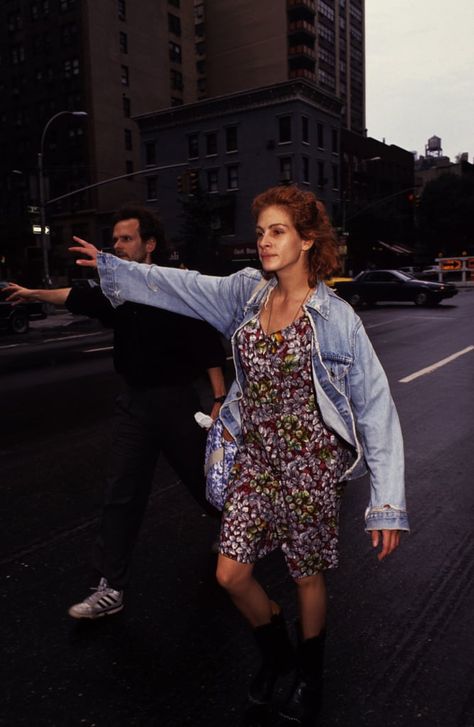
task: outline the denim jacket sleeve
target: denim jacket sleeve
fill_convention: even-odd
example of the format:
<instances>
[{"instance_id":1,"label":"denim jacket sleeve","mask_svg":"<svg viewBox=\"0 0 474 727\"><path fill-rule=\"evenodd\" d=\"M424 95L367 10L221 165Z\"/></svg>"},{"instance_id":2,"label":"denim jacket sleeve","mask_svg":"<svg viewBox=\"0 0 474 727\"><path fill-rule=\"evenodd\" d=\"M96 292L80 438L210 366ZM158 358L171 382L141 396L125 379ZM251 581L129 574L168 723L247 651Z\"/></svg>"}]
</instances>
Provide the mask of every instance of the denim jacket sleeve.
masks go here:
<instances>
[{"instance_id":1,"label":"denim jacket sleeve","mask_svg":"<svg viewBox=\"0 0 474 727\"><path fill-rule=\"evenodd\" d=\"M98 253L97 264L102 290L115 307L127 300L157 307L206 321L229 338L239 321L246 302L261 277L259 271L247 269L225 277L202 275L196 271L176 269L125 261L108 254Z\"/></svg>"},{"instance_id":2,"label":"denim jacket sleeve","mask_svg":"<svg viewBox=\"0 0 474 727\"><path fill-rule=\"evenodd\" d=\"M390 391L388 381L382 366L363 327L359 321L355 336L355 352L350 378L351 399L357 432L361 442L370 477L370 502L365 514L367 530L395 529L409 530L405 500L403 440L398 415Z\"/></svg>"}]
</instances>

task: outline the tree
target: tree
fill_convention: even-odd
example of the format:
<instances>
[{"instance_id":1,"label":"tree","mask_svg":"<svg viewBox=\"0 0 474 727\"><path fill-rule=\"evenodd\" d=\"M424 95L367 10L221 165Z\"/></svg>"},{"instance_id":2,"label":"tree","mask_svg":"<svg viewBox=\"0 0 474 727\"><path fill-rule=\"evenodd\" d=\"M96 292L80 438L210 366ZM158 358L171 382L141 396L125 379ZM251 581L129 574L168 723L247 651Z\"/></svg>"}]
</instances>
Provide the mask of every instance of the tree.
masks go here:
<instances>
[{"instance_id":1,"label":"tree","mask_svg":"<svg viewBox=\"0 0 474 727\"><path fill-rule=\"evenodd\" d=\"M420 200L418 211L418 219L420 240L426 250L434 258L441 252L445 255L460 255L463 251L474 252L474 175L470 169L467 174L460 176L449 173L444 174L426 185Z\"/></svg>"}]
</instances>

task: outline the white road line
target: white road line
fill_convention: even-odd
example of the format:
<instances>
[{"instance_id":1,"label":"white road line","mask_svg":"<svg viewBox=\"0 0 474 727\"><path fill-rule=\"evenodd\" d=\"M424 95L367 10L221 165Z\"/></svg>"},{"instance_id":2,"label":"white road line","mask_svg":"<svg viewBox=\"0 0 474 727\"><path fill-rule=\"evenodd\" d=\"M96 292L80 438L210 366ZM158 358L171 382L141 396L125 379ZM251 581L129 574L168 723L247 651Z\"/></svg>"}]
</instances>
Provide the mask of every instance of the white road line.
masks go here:
<instances>
[{"instance_id":1,"label":"white road line","mask_svg":"<svg viewBox=\"0 0 474 727\"><path fill-rule=\"evenodd\" d=\"M87 334L80 334L61 337L45 339L43 342L45 343L50 342L64 341L69 340L82 338L87 337L95 336L98 334L96 333L91 333Z\"/></svg>"},{"instance_id":2,"label":"white road line","mask_svg":"<svg viewBox=\"0 0 474 727\"><path fill-rule=\"evenodd\" d=\"M457 358L461 356L474 350L474 345L471 345L462 350L455 353L443 359L432 365L422 369L410 375L399 380L399 383L408 383L412 381L417 378L430 373L439 368L451 362Z\"/></svg>"},{"instance_id":3,"label":"white road line","mask_svg":"<svg viewBox=\"0 0 474 727\"><path fill-rule=\"evenodd\" d=\"M3 349L8 349L18 347L23 344L12 344L8 345L0 346L0 350Z\"/></svg>"},{"instance_id":4,"label":"white road line","mask_svg":"<svg viewBox=\"0 0 474 727\"><path fill-rule=\"evenodd\" d=\"M113 350L113 346L108 346L106 347L102 347L86 349L83 350L83 353L96 352L111 350Z\"/></svg>"},{"instance_id":5,"label":"white road line","mask_svg":"<svg viewBox=\"0 0 474 727\"><path fill-rule=\"evenodd\" d=\"M390 323L398 321L402 321L406 319L406 317L398 317L394 319L389 319L379 323L374 324L364 325L364 327L366 330L381 326L386 325Z\"/></svg>"},{"instance_id":6,"label":"white road line","mask_svg":"<svg viewBox=\"0 0 474 727\"><path fill-rule=\"evenodd\" d=\"M390 323L401 321L406 321L409 317L411 322L419 320L435 320L439 321L441 319L436 316L421 316L419 315L414 318L410 316L398 317L399 318L390 319L374 324L364 325L365 329L367 330L386 325ZM452 317L444 317L443 315L442 321L454 318Z\"/></svg>"}]
</instances>

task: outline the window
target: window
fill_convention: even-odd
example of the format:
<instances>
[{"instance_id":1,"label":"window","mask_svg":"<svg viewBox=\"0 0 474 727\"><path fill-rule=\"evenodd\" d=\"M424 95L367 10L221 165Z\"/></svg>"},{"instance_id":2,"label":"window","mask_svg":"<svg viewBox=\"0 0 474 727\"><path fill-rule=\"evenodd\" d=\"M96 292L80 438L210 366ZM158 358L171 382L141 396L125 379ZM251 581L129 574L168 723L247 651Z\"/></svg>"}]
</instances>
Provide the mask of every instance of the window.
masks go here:
<instances>
[{"instance_id":1,"label":"window","mask_svg":"<svg viewBox=\"0 0 474 727\"><path fill-rule=\"evenodd\" d=\"M198 134L190 134L188 137L188 158L197 158L199 155L199 149Z\"/></svg>"},{"instance_id":2,"label":"window","mask_svg":"<svg viewBox=\"0 0 474 727\"><path fill-rule=\"evenodd\" d=\"M206 156L212 156L217 154L217 134L214 132L206 135Z\"/></svg>"},{"instance_id":3,"label":"window","mask_svg":"<svg viewBox=\"0 0 474 727\"><path fill-rule=\"evenodd\" d=\"M14 65L21 63L25 60L25 51L23 45L19 45L11 49L11 61Z\"/></svg>"},{"instance_id":4,"label":"window","mask_svg":"<svg viewBox=\"0 0 474 727\"><path fill-rule=\"evenodd\" d=\"M205 36L205 31L204 22L203 24L202 22L195 25L195 35L197 38L201 38Z\"/></svg>"},{"instance_id":5,"label":"window","mask_svg":"<svg viewBox=\"0 0 474 727\"><path fill-rule=\"evenodd\" d=\"M154 142L145 142L145 159L146 165L152 165L156 164L156 147Z\"/></svg>"},{"instance_id":6,"label":"window","mask_svg":"<svg viewBox=\"0 0 474 727\"><path fill-rule=\"evenodd\" d=\"M147 201L156 200L157 198L157 177L146 177L146 195Z\"/></svg>"},{"instance_id":7,"label":"window","mask_svg":"<svg viewBox=\"0 0 474 727\"><path fill-rule=\"evenodd\" d=\"M126 118L130 118L131 114L131 102L129 97L128 97L124 94L122 98L123 104L123 111L124 115Z\"/></svg>"},{"instance_id":8,"label":"window","mask_svg":"<svg viewBox=\"0 0 474 727\"><path fill-rule=\"evenodd\" d=\"M309 173L309 158L303 155L302 160L302 180L305 184L310 182Z\"/></svg>"},{"instance_id":9,"label":"window","mask_svg":"<svg viewBox=\"0 0 474 727\"><path fill-rule=\"evenodd\" d=\"M324 16L333 21L335 16L333 8L321 0L319 0L319 12Z\"/></svg>"},{"instance_id":10,"label":"window","mask_svg":"<svg viewBox=\"0 0 474 727\"><path fill-rule=\"evenodd\" d=\"M181 36L181 22L179 17L171 13L168 13L168 30L172 33L177 36Z\"/></svg>"},{"instance_id":11,"label":"window","mask_svg":"<svg viewBox=\"0 0 474 727\"><path fill-rule=\"evenodd\" d=\"M65 25L61 27L61 45L66 46L71 45L75 40L77 36L77 25L73 23Z\"/></svg>"},{"instance_id":12,"label":"window","mask_svg":"<svg viewBox=\"0 0 474 727\"><path fill-rule=\"evenodd\" d=\"M318 179L317 181L318 187L323 188L328 180L325 177L325 165L324 161L318 161L317 166L318 164Z\"/></svg>"},{"instance_id":13,"label":"window","mask_svg":"<svg viewBox=\"0 0 474 727\"><path fill-rule=\"evenodd\" d=\"M173 6L177 8L180 8L180 0L168 0L168 4Z\"/></svg>"},{"instance_id":14,"label":"window","mask_svg":"<svg viewBox=\"0 0 474 727\"><path fill-rule=\"evenodd\" d=\"M200 41L195 43L195 48L197 56L198 55L204 55L205 53L205 43L204 41Z\"/></svg>"},{"instance_id":15,"label":"window","mask_svg":"<svg viewBox=\"0 0 474 727\"><path fill-rule=\"evenodd\" d=\"M302 116L302 142L305 143L309 143L309 121L308 117L304 116Z\"/></svg>"},{"instance_id":16,"label":"window","mask_svg":"<svg viewBox=\"0 0 474 727\"><path fill-rule=\"evenodd\" d=\"M227 186L228 190L238 189L239 185L239 181L238 166L233 165L227 167Z\"/></svg>"},{"instance_id":17,"label":"window","mask_svg":"<svg viewBox=\"0 0 474 727\"><path fill-rule=\"evenodd\" d=\"M174 69L170 69L170 78L171 86L173 90L183 90L183 77L182 73Z\"/></svg>"},{"instance_id":18,"label":"window","mask_svg":"<svg viewBox=\"0 0 474 727\"><path fill-rule=\"evenodd\" d=\"M124 129L124 145L126 150L132 150L132 133L130 129Z\"/></svg>"},{"instance_id":19,"label":"window","mask_svg":"<svg viewBox=\"0 0 474 727\"><path fill-rule=\"evenodd\" d=\"M286 143L291 142L292 138L291 121L291 116L285 116L278 119L279 135L279 143Z\"/></svg>"},{"instance_id":20,"label":"window","mask_svg":"<svg viewBox=\"0 0 474 727\"><path fill-rule=\"evenodd\" d=\"M280 169L280 179L282 182L289 183L292 181L292 159L289 157L281 157L279 161Z\"/></svg>"},{"instance_id":21,"label":"window","mask_svg":"<svg viewBox=\"0 0 474 727\"><path fill-rule=\"evenodd\" d=\"M120 52L124 54L128 54L128 40L127 33L120 31L119 36L119 42Z\"/></svg>"},{"instance_id":22,"label":"window","mask_svg":"<svg viewBox=\"0 0 474 727\"><path fill-rule=\"evenodd\" d=\"M69 59L64 61L63 66L63 74L64 78L70 78L79 75L79 61L77 58L71 60Z\"/></svg>"},{"instance_id":23,"label":"window","mask_svg":"<svg viewBox=\"0 0 474 727\"><path fill-rule=\"evenodd\" d=\"M126 160L126 174L128 175L133 173L134 169L133 165L133 161L129 160Z\"/></svg>"},{"instance_id":24,"label":"window","mask_svg":"<svg viewBox=\"0 0 474 727\"><path fill-rule=\"evenodd\" d=\"M317 125L317 142L318 148L323 149L324 149L324 128L323 124L319 123Z\"/></svg>"},{"instance_id":25,"label":"window","mask_svg":"<svg viewBox=\"0 0 474 727\"><path fill-rule=\"evenodd\" d=\"M126 20L126 0L118 0L117 3L118 16L119 20L124 21Z\"/></svg>"},{"instance_id":26,"label":"window","mask_svg":"<svg viewBox=\"0 0 474 727\"><path fill-rule=\"evenodd\" d=\"M338 154L339 152L339 145L338 130L336 129L332 129L331 132L331 149L333 154Z\"/></svg>"},{"instance_id":27,"label":"window","mask_svg":"<svg viewBox=\"0 0 474 727\"><path fill-rule=\"evenodd\" d=\"M201 75L205 74L206 67L206 63L205 60L198 60L196 63L196 70L199 75Z\"/></svg>"},{"instance_id":28,"label":"window","mask_svg":"<svg viewBox=\"0 0 474 727\"><path fill-rule=\"evenodd\" d=\"M175 96L171 96L170 101L172 107L183 105L183 99L179 97Z\"/></svg>"},{"instance_id":29,"label":"window","mask_svg":"<svg viewBox=\"0 0 474 727\"><path fill-rule=\"evenodd\" d=\"M122 64L121 69L121 81L122 85L129 86L129 70L128 66Z\"/></svg>"},{"instance_id":30,"label":"window","mask_svg":"<svg viewBox=\"0 0 474 727\"><path fill-rule=\"evenodd\" d=\"M214 192L218 192L218 169L207 170L207 191L211 193Z\"/></svg>"},{"instance_id":31,"label":"window","mask_svg":"<svg viewBox=\"0 0 474 727\"><path fill-rule=\"evenodd\" d=\"M172 62L177 63L182 63L182 57L181 46L173 41L169 41L169 58Z\"/></svg>"},{"instance_id":32,"label":"window","mask_svg":"<svg viewBox=\"0 0 474 727\"><path fill-rule=\"evenodd\" d=\"M229 152L238 151L237 127L235 126L225 128L226 147L226 151Z\"/></svg>"},{"instance_id":33,"label":"window","mask_svg":"<svg viewBox=\"0 0 474 727\"><path fill-rule=\"evenodd\" d=\"M68 10L75 4L75 0L60 0L60 9L63 13L64 12ZM44 6L43 8L43 15L44 13ZM43 7L45 3L43 1Z\"/></svg>"}]
</instances>

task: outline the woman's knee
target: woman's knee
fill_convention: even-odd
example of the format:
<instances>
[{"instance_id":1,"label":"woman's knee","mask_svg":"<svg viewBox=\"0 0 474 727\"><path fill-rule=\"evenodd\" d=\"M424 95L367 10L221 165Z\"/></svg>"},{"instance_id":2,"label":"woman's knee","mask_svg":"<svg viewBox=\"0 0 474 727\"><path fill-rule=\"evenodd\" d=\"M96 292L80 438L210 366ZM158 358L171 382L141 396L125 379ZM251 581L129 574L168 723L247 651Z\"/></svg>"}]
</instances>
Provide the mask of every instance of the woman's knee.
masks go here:
<instances>
[{"instance_id":1,"label":"woman's knee","mask_svg":"<svg viewBox=\"0 0 474 727\"><path fill-rule=\"evenodd\" d=\"M300 591L324 588L325 584L324 576L321 572L314 575L301 578L294 579L295 584Z\"/></svg>"},{"instance_id":2,"label":"woman's knee","mask_svg":"<svg viewBox=\"0 0 474 727\"><path fill-rule=\"evenodd\" d=\"M234 561L226 557L221 555L218 560L216 575L217 581L221 587L230 592L237 592L245 588L251 578L253 568L252 564L245 564Z\"/></svg>"}]
</instances>

